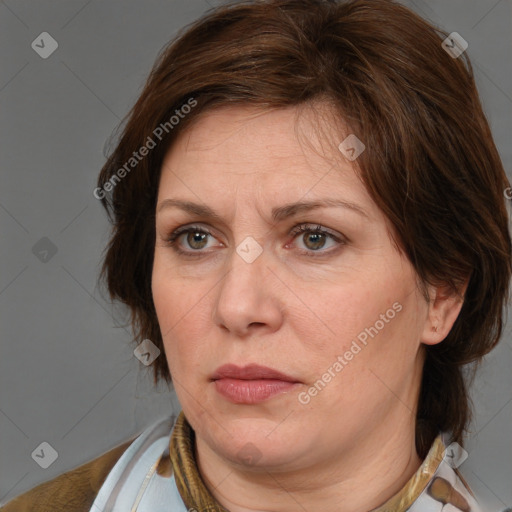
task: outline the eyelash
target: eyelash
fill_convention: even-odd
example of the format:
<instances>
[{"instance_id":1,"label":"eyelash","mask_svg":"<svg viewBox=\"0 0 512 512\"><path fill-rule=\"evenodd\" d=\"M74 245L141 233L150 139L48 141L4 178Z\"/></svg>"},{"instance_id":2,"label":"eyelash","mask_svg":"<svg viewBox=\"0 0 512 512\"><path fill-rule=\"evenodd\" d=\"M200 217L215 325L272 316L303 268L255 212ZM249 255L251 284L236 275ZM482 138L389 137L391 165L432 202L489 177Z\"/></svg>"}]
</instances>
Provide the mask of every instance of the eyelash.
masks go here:
<instances>
[{"instance_id":1,"label":"eyelash","mask_svg":"<svg viewBox=\"0 0 512 512\"><path fill-rule=\"evenodd\" d=\"M212 236L213 235L207 228L193 225L191 226L184 226L177 229L167 237L165 241L175 252L186 257L195 258L204 256L204 252L198 250L192 252L183 250L178 247L177 240L180 235L191 232L205 234ZM328 236L340 245L345 245L346 241L333 233L323 228L318 224L316 228L312 229L310 224L304 223L294 227L290 232L290 236L294 236L294 240L300 233L320 233ZM301 250L300 252L305 255L312 258L324 257L337 251L340 247L326 251L307 251Z\"/></svg>"}]
</instances>

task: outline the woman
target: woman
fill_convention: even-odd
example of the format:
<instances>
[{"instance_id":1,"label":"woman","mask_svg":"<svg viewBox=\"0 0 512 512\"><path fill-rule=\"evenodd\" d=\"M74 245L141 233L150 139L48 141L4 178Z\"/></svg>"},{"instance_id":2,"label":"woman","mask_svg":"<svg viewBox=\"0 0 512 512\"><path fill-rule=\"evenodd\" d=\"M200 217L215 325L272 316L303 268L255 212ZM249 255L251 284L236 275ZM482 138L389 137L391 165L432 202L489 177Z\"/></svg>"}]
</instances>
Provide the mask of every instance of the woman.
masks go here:
<instances>
[{"instance_id":1,"label":"woman","mask_svg":"<svg viewBox=\"0 0 512 512\"><path fill-rule=\"evenodd\" d=\"M439 31L406 8L388 0L333 2L314 0L274 0L221 6L191 26L161 54L115 148L101 172L95 194L105 205L114 228L102 270L111 295L130 307L137 344L144 342L143 356L153 360L154 380L172 381L183 409L177 418L164 419L112 451L13 500L0 510L217 511L460 511L490 511L470 489L458 468L465 456L464 435L470 420L468 371L499 342L511 273L511 243L504 192L509 185L482 109L462 38Z\"/></svg>"}]
</instances>

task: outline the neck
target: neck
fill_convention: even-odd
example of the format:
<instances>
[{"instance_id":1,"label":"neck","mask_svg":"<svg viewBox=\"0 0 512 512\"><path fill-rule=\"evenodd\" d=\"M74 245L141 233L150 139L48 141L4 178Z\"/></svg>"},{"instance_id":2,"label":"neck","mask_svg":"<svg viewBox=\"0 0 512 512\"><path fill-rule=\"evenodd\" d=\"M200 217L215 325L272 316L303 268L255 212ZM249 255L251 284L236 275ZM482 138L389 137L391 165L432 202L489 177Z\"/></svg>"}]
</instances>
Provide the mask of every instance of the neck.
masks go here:
<instances>
[{"instance_id":1,"label":"neck","mask_svg":"<svg viewBox=\"0 0 512 512\"><path fill-rule=\"evenodd\" d=\"M327 459L323 459L322 463L292 471L273 469L271 473L264 468L241 469L220 456L200 439L196 438L196 455L200 474L213 497L230 512L296 512L300 510L321 510L325 512L367 512L377 508L402 489L418 469L422 462L415 449L414 414L404 415L403 405L398 404L381 425L376 426L371 435L354 441L350 446L335 452Z\"/></svg>"}]
</instances>

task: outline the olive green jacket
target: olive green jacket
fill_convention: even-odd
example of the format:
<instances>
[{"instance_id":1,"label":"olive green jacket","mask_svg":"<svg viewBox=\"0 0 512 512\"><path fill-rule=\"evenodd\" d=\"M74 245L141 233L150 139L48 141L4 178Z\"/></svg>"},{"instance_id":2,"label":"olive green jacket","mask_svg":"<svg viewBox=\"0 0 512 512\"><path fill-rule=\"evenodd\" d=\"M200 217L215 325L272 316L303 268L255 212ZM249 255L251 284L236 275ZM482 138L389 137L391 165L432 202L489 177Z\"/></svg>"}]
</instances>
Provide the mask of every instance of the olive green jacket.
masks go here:
<instances>
[{"instance_id":1,"label":"olive green jacket","mask_svg":"<svg viewBox=\"0 0 512 512\"><path fill-rule=\"evenodd\" d=\"M124 452L136 438L132 438L89 462L79 466L72 470L68 471L49 481L41 484L24 493L10 501L5 505L0 507L0 512L55 512L59 511L74 512L89 512L98 492L112 468Z\"/></svg>"}]
</instances>

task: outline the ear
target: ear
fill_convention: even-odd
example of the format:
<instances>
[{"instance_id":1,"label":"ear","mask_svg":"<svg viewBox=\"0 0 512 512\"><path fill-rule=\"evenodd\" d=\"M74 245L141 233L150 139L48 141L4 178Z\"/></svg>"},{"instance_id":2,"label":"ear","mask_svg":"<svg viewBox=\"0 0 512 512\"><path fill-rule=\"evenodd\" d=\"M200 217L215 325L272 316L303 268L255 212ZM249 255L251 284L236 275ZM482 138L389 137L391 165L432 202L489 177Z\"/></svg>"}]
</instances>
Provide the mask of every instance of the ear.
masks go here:
<instances>
[{"instance_id":1,"label":"ear","mask_svg":"<svg viewBox=\"0 0 512 512\"><path fill-rule=\"evenodd\" d=\"M428 315L426 320L421 338L421 342L428 345L433 345L441 342L447 337L461 310L464 301L464 297L468 284L469 280L468 278L460 289L458 293L448 286L428 286L430 301L428 305Z\"/></svg>"}]
</instances>

